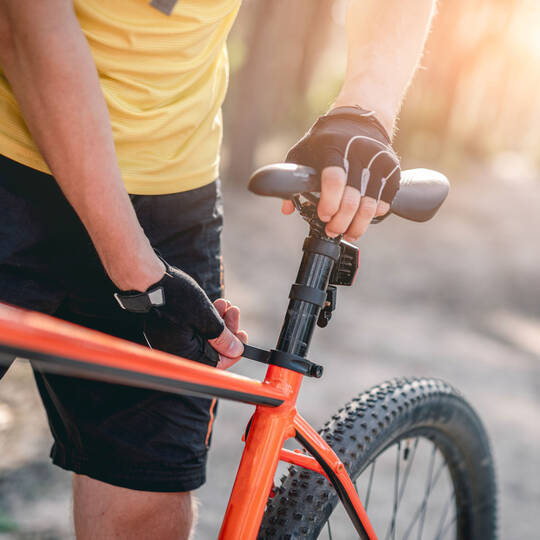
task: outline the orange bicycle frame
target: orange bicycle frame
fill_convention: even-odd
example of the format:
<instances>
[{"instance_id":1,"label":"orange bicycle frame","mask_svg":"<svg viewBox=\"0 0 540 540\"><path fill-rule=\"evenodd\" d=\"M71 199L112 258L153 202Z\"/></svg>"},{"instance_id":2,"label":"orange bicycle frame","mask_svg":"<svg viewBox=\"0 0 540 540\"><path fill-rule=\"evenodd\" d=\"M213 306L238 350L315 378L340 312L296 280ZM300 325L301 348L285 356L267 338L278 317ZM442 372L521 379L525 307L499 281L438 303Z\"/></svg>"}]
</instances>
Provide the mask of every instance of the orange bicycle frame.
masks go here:
<instances>
[{"instance_id":1,"label":"orange bicycle frame","mask_svg":"<svg viewBox=\"0 0 540 540\"><path fill-rule=\"evenodd\" d=\"M334 487L360 537L366 539L377 538L343 464L330 447L296 411L296 402L304 374L320 378L322 367L307 361L306 355L316 323L324 318L324 326L331 315L332 301L327 300L329 294L335 295L335 287L329 290L329 285L351 284L357 265L357 251L354 246L326 237L323 231L324 225L303 212L310 223L310 234L304 243L304 253L296 279L289 296L290 300L276 348L270 352L258 350L265 357L257 359L270 364L263 382L256 381L138 345L36 313L0 305L0 349L32 360L35 367L68 375L87 377L125 384L137 385L172 392L223 398L254 404L256 408L247 433L245 447L220 533L220 540L256 539L277 466L280 459L325 475ZM294 437L310 455L284 450L284 441Z\"/></svg>"},{"instance_id":2,"label":"orange bicycle frame","mask_svg":"<svg viewBox=\"0 0 540 540\"><path fill-rule=\"evenodd\" d=\"M63 374L193 395L219 397L256 405L239 468L224 518L219 538L227 540L248 540L256 538L269 494L277 464L280 459L324 474L335 487L355 527L362 537L372 539L376 537L352 483L342 463L330 447L296 411L296 402L303 375L284 368L270 365L262 382L207 366L59 320L49 316L0 303L0 351L29 359L36 368ZM311 455L283 450L283 442L290 438L296 438Z\"/></svg>"}]
</instances>

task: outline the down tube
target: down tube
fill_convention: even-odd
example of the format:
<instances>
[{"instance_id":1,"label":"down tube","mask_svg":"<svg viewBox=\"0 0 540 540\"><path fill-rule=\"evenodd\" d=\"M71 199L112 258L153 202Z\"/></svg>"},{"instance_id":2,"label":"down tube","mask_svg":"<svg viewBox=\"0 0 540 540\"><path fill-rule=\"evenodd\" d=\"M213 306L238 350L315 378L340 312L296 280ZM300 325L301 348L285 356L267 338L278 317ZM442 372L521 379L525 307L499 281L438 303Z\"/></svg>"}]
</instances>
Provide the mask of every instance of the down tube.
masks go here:
<instances>
[{"instance_id":1,"label":"down tube","mask_svg":"<svg viewBox=\"0 0 540 540\"><path fill-rule=\"evenodd\" d=\"M270 408L262 406L258 406L252 420L244 451L219 536L219 540L255 540L257 536L270 491L279 458L279 453L285 440L294 436L295 430L292 423L294 415L294 411L287 407Z\"/></svg>"},{"instance_id":2,"label":"down tube","mask_svg":"<svg viewBox=\"0 0 540 540\"><path fill-rule=\"evenodd\" d=\"M362 540L376 540L377 536L369 520L352 482L342 462L326 442L300 415L296 415L294 422L296 432L295 437L317 461L321 466L335 489L340 500Z\"/></svg>"}]
</instances>

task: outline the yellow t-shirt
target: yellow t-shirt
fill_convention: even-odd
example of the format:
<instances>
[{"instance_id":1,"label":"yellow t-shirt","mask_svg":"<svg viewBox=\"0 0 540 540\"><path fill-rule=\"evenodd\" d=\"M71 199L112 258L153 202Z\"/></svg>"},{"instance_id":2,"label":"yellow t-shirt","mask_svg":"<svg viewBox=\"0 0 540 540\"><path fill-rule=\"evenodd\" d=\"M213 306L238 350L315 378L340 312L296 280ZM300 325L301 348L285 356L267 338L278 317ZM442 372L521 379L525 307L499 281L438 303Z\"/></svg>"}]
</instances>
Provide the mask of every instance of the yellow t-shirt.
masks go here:
<instances>
[{"instance_id":1,"label":"yellow t-shirt","mask_svg":"<svg viewBox=\"0 0 540 540\"><path fill-rule=\"evenodd\" d=\"M170 16L149 5L149 0L74 0L74 6L79 22L91 48L110 115L117 156L128 192L135 194L163 194L189 190L208 184L217 177L222 133L221 106L225 96L228 79L228 62L225 42L242 0L179 0ZM0 71L0 154L41 171L50 172L26 128L15 99L6 79Z\"/></svg>"}]
</instances>

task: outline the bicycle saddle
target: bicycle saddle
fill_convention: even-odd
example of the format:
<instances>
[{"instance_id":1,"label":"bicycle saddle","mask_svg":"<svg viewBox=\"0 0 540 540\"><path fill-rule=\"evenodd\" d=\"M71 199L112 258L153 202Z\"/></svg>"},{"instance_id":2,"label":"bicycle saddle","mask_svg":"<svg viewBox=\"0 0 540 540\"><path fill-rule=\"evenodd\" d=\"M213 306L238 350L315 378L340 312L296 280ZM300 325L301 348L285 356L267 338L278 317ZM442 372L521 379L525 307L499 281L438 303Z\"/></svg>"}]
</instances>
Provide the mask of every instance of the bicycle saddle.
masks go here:
<instances>
[{"instance_id":1,"label":"bicycle saddle","mask_svg":"<svg viewBox=\"0 0 540 540\"><path fill-rule=\"evenodd\" d=\"M426 221L433 217L446 198L449 191L449 181L442 173L432 170L419 168L401 171L400 188L391 204L390 213L414 221L421 222ZM255 171L251 178L248 186L250 191L258 195L276 197L284 199L291 199L303 193L320 193L320 175L310 167L289 163L280 163L265 166Z\"/></svg>"}]
</instances>

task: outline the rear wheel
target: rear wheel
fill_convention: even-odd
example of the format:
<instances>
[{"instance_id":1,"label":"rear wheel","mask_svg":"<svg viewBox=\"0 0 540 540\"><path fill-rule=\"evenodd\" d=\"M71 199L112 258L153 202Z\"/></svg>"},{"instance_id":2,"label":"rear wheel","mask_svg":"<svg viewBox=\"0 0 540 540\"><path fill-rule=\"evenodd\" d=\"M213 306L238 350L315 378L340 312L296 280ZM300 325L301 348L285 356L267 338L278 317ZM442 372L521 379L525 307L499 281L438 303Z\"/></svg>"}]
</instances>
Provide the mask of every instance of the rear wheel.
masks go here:
<instances>
[{"instance_id":1,"label":"rear wheel","mask_svg":"<svg viewBox=\"0 0 540 540\"><path fill-rule=\"evenodd\" d=\"M320 433L342 460L356 486L360 497L379 539L459 539L490 540L496 538L496 490L493 462L486 433L479 418L469 404L448 384L436 379L400 379L381 384L353 399L326 424ZM321 475L292 465L287 475L283 477L274 497L270 499L260 528L259 539L325 538L346 539L357 537L330 483Z\"/></svg>"}]
</instances>

